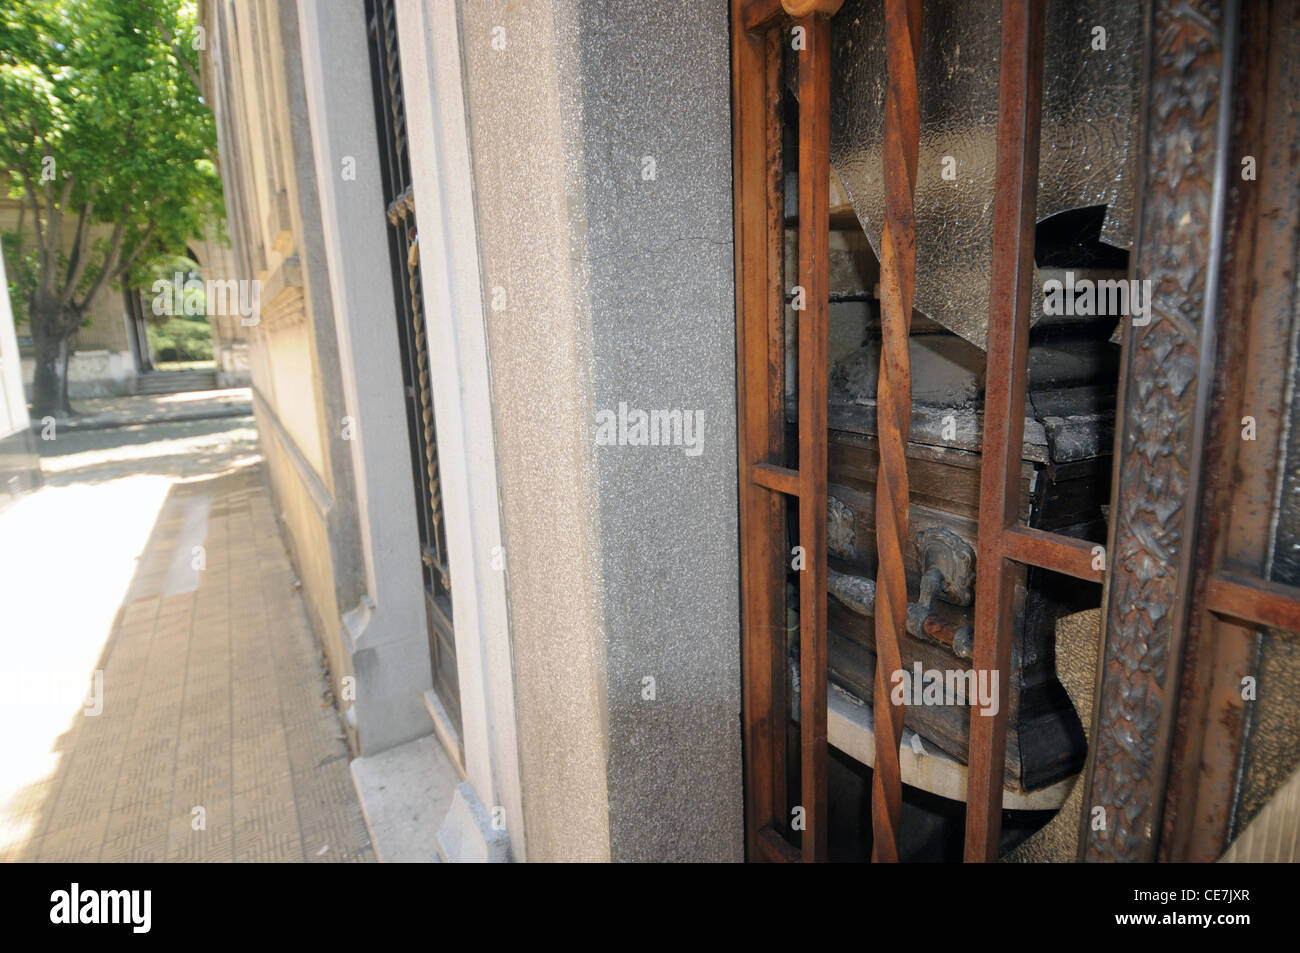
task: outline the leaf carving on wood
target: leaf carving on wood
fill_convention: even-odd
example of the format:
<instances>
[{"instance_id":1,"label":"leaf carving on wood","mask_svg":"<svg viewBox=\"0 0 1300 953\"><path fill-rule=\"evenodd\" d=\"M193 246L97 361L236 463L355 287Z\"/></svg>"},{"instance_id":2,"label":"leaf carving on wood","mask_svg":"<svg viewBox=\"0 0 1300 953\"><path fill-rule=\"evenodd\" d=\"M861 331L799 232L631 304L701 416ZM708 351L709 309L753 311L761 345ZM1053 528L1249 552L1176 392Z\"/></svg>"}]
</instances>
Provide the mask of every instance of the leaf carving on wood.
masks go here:
<instances>
[{"instance_id":1,"label":"leaf carving on wood","mask_svg":"<svg viewBox=\"0 0 1300 953\"><path fill-rule=\"evenodd\" d=\"M1194 461L1191 453L1211 229L1223 47L1223 5L1205 0L1155 0L1149 117L1146 136L1136 277L1153 281L1152 321L1147 327L1132 327L1126 360L1121 463L1096 742L1084 820L1085 860L1145 861L1152 858L1162 792L1156 789L1168 748L1163 726L1173 689L1170 681L1178 578L1193 555L1183 532ZM1091 829L1091 808L1105 808L1107 830Z\"/></svg>"}]
</instances>

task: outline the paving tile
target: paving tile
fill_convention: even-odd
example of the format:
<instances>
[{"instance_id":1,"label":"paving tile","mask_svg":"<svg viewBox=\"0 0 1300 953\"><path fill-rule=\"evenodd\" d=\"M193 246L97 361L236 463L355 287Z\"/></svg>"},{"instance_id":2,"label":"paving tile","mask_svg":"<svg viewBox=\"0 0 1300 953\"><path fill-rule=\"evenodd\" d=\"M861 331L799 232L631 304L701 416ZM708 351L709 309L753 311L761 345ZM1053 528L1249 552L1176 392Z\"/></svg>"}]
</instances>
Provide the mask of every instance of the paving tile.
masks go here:
<instances>
[{"instance_id":1,"label":"paving tile","mask_svg":"<svg viewBox=\"0 0 1300 953\"><path fill-rule=\"evenodd\" d=\"M185 483L173 483L145 548L102 658L105 710L96 717L75 717L56 743L59 759L53 773L0 797L0 861L363 862L374 859L349 774L349 756L334 708L320 706L327 687L301 593L290 587L293 575L258 464ZM203 570L196 591L167 595L163 593L188 512L201 495L210 498ZM204 829L193 829L195 805L205 808Z\"/></svg>"}]
</instances>

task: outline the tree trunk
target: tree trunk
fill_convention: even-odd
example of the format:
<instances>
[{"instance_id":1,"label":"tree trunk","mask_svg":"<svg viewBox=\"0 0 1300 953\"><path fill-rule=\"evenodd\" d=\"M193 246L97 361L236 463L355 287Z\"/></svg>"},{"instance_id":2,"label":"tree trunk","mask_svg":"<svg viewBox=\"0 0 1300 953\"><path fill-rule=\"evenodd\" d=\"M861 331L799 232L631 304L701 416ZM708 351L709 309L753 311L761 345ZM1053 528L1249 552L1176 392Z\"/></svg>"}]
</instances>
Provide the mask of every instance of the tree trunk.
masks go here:
<instances>
[{"instance_id":1,"label":"tree trunk","mask_svg":"<svg viewBox=\"0 0 1300 953\"><path fill-rule=\"evenodd\" d=\"M60 335L57 331L49 330L50 325L57 325L57 317L33 314L32 326L35 357L32 416L38 420L47 416L64 419L72 415L68 394L68 372L73 349L71 343L72 333Z\"/></svg>"}]
</instances>

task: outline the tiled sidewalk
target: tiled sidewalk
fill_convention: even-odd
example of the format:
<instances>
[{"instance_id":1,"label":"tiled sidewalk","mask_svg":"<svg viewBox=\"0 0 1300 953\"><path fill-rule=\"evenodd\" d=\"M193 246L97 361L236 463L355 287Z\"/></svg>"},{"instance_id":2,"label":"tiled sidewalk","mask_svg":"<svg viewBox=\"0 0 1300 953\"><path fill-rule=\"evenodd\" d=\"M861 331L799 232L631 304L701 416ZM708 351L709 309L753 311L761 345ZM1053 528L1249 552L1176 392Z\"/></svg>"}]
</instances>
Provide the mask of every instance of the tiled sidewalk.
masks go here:
<instances>
[{"instance_id":1,"label":"tiled sidewalk","mask_svg":"<svg viewBox=\"0 0 1300 953\"><path fill-rule=\"evenodd\" d=\"M348 770L348 753L319 660L320 654L275 523L259 465L171 486L98 666L103 671L102 714L76 714L57 744L57 767L46 777L21 789L0 806L0 825L28 832L21 840L0 841L0 860L79 861L368 861L374 859ZM75 573L69 576L69 598L76 598Z\"/></svg>"}]
</instances>

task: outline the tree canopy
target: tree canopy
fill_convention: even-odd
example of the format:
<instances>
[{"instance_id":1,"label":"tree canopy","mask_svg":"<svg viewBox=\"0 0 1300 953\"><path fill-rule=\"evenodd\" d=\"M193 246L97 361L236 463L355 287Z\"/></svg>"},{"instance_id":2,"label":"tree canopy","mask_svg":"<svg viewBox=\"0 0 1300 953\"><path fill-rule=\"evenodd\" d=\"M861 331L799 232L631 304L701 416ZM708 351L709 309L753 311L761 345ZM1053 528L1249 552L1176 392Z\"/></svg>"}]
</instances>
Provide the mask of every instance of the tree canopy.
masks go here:
<instances>
[{"instance_id":1,"label":"tree canopy","mask_svg":"<svg viewBox=\"0 0 1300 953\"><path fill-rule=\"evenodd\" d=\"M7 0L0 8L0 188L22 204L19 216L28 224L6 242L12 277L19 292L16 311L32 320L33 336L69 337L81 323L88 305L105 286L123 277L137 285L153 255L176 251L223 215L213 116L202 99L198 67L204 36L197 26L195 4L184 0ZM107 235L93 240L92 225L110 225ZM75 238L63 238L67 221L75 221Z\"/></svg>"}]
</instances>

